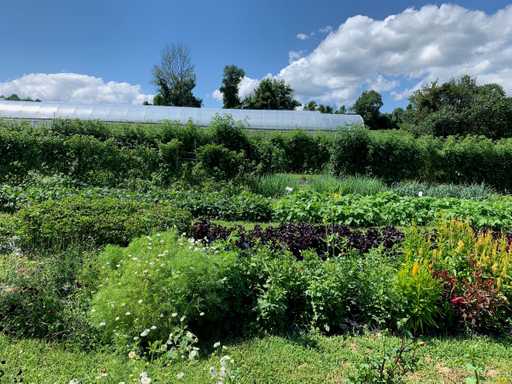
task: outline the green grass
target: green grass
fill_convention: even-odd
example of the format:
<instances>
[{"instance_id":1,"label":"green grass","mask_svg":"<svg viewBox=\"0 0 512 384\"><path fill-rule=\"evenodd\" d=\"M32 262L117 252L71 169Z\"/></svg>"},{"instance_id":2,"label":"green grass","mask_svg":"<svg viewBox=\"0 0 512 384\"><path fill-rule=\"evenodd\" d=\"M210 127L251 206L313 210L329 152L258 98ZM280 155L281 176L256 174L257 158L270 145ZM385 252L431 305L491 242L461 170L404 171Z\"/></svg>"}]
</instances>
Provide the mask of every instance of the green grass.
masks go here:
<instances>
[{"instance_id":1,"label":"green grass","mask_svg":"<svg viewBox=\"0 0 512 384\"><path fill-rule=\"evenodd\" d=\"M228 347L228 353L233 357L240 372L240 383L270 383L274 384L297 383L343 383L347 377L368 354L379 354L386 344L388 348L398 343L397 338L375 335L351 337L334 337L312 336L301 339L288 339L280 337L267 337L244 342ZM137 383L140 372L147 371L154 383L175 383L177 374L183 371L185 375L181 382L190 383L212 383L208 371L210 366L218 364L218 358L203 358L196 362L172 364L166 367L161 361L148 362L140 359L131 359L105 351L87 353L67 348L63 345L51 344L33 340L14 341L0 336L0 357L7 362L2 367L5 371L4 382L12 382L17 372L22 368L25 383L67 383L74 378L83 383ZM426 339L426 345L419 350L420 359L417 371L407 376L406 383L461 383L473 373L465 364L471 363L471 353L477 365L484 367L486 382L495 383L512 383L512 345L510 341L498 341L485 338L457 339L434 339Z\"/></svg>"}]
</instances>

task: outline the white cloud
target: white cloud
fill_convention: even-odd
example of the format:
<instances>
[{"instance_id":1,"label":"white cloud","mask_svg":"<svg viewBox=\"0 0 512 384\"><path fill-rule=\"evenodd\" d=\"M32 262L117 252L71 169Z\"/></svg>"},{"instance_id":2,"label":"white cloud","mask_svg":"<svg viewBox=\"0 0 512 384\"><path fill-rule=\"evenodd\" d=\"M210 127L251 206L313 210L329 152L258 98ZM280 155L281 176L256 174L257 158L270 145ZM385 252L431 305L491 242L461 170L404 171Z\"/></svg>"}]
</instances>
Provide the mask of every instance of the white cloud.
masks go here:
<instances>
[{"instance_id":1,"label":"white cloud","mask_svg":"<svg viewBox=\"0 0 512 384\"><path fill-rule=\"evenodd\" d=\"M124 82L116 82L112 81L106 82L103 79L91 76L73 73L59 73L51 74L35 73L26 75L14 80L0 83L0 95L7 95L16 94L21 97L25 97L38 98L44 101L64 101L86 103L118 103L141 104L145 101L152 101L152 95L147 95L142 92L140 85L134 85Z\"/></svg>"},{"instance_id":2,"label":"white cloud","mask_svg":"<svg viewBox=\"0 0 512 384\"><path fill-rule=\"evenodd\" d=\"M319 31L320 33L327 34L331 32L332 32L333 28L331 25L327 25L327 26L320 28Z\"/></svg>"},{"instance_id":3,"label":"white cloud","mask_svg":"<svg viewBox=\"0 0 512 384\"><path fill-rule=\"evenodd\" d=\"M307 56L295 59L276 76L289 82L302 101L314 99L326 102L348 102L358 96L362 89L372 87L383 92L388 92L396 98L404 98L424 83L436 80L444 81L467 73L478 78L480 82L492 81L500 84L512 94L512 71L509 66L512 61L512 6L505 7L494 14L487 14L481 11L468 10L460 6L444 4L440 6L429 5L418 9L411 8L381 20L375 20L366 16L359 15L349 18L330 34ZM404 89L404 82L416 84L409 89Z\"/></svg>"},{"instance_id":4,"label":"white cloud","mask_svg":"<svg viewBox=\"0 0 512 384\"><path fill-rule=\"evenodd\" d=\"M298 33L296 36L297 39L302 40L307 40L310 36L308 34L302 33Z\"/></svg>"},{"instance_id":5,"label":"white cloud","mask_svg":"<svg viewBox=\"0 0 512 384\"><path fill-rule=\"evenodd\" d=\"M211 96L212 96L212 98L218 101L222 102L223 100L223 94L219 89L215 89L217 90L214 90Z\"/></svg>"},{"instance_id":6,"label":"white cloud","mask_svg":"<svg viewBox=\"0 0 512 384\"><path fill-rule=\"evenodd\" d=\"M305 50L293 51L293 50L289 52L289 63L291 63L299 59L304 56L306 51Z\"/></svg>"},{"instance_id":7,"label":"white cloud","mask_svg":"<svg viewBox=\"0 0 512 384\"><path fill-rule=\"evenodd\" d=\"M258 86L260 82L260 80L251 78L249 77L244 77L240 83L239 88L239 95L240 99L243 99L250 95ZM271 76L269 73L265 78Z\"/></svg>"}]
</instances>

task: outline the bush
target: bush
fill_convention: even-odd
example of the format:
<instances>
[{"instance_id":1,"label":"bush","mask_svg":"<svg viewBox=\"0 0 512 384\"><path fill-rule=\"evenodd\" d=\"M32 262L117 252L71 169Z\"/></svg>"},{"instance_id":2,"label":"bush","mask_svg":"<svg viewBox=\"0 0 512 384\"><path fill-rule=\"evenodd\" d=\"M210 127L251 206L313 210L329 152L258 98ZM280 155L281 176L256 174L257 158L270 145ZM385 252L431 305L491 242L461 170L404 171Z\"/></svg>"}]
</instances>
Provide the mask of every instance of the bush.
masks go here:
<instances>
[{"instance_id":1,"label":"bush","mask_svg":"<svg viewBox=\"0 0 512 384\"><path fill-rule=\"evenodd\" d=\"M0 255L5 253L9 253L15 249L16 245L18 226L18 222L15 216L7 214L0 213Z\"/></svg>"},{"instance_id":2,"label":"bush","mask_svg":"<svg viewBox=\"0 0 512 384\"><path fill-rule=\"evenodd\" d=\"M178 238L175 231L134 240L127 249L110 246L97 259L103 283L93 299L91 315L92 321L103 333L108 340L116 336L123 343L133 343L134 338L142 338L142 343L147 346L150 341L166 340L174 327L179 324L181 316L185 316L190 328L200 339L209 339L228 329L229 324L225 322L237 308L230 306L225 278L227 269L235 263L235 257L232 253L223 252L219 254L210 253Z\"/></svg>"},{"instance_id":3,"label":"bush","mask_svg":"<svg viewBox=\"0 0 512 384\"><path fill-rule=\"evenodd\" d=\"M406 235L404 245L404 252L407 257L416 259L418 263L428 263L433 274L443 285L446 317L453 319L464 328L468 328L479 331L495 331L506 326L505 319L510 316L510 305L512 298L512 274L509 267L512 257L509 238L500 233L477 232L467 223L454 221L436 223L434 232L430 233L427 229L413 227Z\"/></svg>"},{"instance_id":4,"label":"bush","mask_svg":"<svg viewBox=\"0 0 512 384\"><path fill-rule=\"evenodd\" d=\"M131 239L156 230L163 230L175 227L184 232L190 224L191 216L187 211L181 210L168 203L145 203L134 200L121 200L110 197L100 198L88 198L84 196L74 196L57 201L51 200L44 203L32 205L22 209L19 213L21 224L22 245L30 249L38 247L64 247L70 244L81 243L91 246L102 246L108 244L114 244L127 245Z\"/></svg>"},{"instance_id":5,"label":"bush","mask_svg":"<svg viewBox=\"0 0 512 384\"><path fill-rule=\"evenodd\" d=\"M249 158L253 150L247 136L243 131L241 125L235 122L233 118L229 116L218 116L211 122L210 128L212 131L212 139L214 144L218 144L223 146L230 150L237 152L243 152Z\"/></svg>"},{"instance_id":6,"label":"bush","mask_svg":"<svg viewBox=\"0 0 512 384\"><path fill-rule=\"evenodd\" d=\"M330 154L329 147L327 141L322 140L322 136L316 137L301 131L297 131L286 137L284 144L284 150L287 161L286 169L290 172L317 172L322 170L329 160Z\"/></svg>"},{"instance_id":7,"label":"bush","mask_svg":"<svg viewBox=\"0 0 512 384\"><path fill-rule=\"evenodd\" d=\"M74 316L69 316L71 299L76 306L84 303L71 298L77 290L75 275L82 256L77 250L70 249L65 253L50 256L42 255L36 259L32 260L18 254L3 255L0 259L0 331L6 334L18 337L37 337L49 339L59 339L80 336L90 332L81 313L75 311ZM93 338L92 333L87 338Z\"/></svg>"},{"instance_id":8,"label":"bush","mask_svg":"<svg viewBox=\"0 0 512 384\"><path fill-rule=\"evenodd\" d=\"M252 133L249 137L230 118L220 118L213 123L211 129L201 129L191 124L183 126L169 123L153 126L104 125L92 122L57 122L54 126L33 128L25 124L4 125L0 133L0 151L2 158L0 165L1 180L18 183L29 177L29 171L36 171L45 175L58 174L95 185L121 185L129 179L156 180L167 183L177 176L188 176L192 167L190 160L199 159L195 176L223 179L244 175L291 171L319 172L329 167L335 175L366 175L380 178L387 182L395 182L406 179L417 179L432 183L478 184L484 183L500 191L512 190L512 139L492 140L476 136L463 138L434 138L430 136L415 137L407 132L376 132L357 129L340 131L335 134L307 134L303 132L269 133Z\"/></svg>"},{"instance_id":9,"label":"bush","mask_svg":"<svg viewBox=\"0 0 512 384\"><path fill-rule=\"evenodd\" d=\"M370 166L370 156L371 140L368 132L363 129L354 129L354 130L338 132L339 137L335 142L333 149L331 163L332 168L335 174L340 175L358 175L367 174Z\"/></svg>"},{"instance_id":10,"label":"bush","mask_svg":"<svg viewBox=\"0 0 512 384\"><path fill-rule=\"evenodd\" d=\"M230 150L223 146L218 144L208 144L199 148L197 152L197 160L196 171L205 177L210 177L219 180L230 180L240 175L244 166L246 160L242 152L237 152Z\"/></svg>"},{"instance_id":11,"label":"bush","mask_svg":"<svg viewBox=\"0 0 512 384\"><path fill-rule=\"evenodd\" d=\"M161 144L159 146L159 151L161 162L162 169L167 176L171 176L175 177L179 175L181 169L183 158L183 143L176 139L172 139L170 142Z\"/></svg>"}]
</instances>

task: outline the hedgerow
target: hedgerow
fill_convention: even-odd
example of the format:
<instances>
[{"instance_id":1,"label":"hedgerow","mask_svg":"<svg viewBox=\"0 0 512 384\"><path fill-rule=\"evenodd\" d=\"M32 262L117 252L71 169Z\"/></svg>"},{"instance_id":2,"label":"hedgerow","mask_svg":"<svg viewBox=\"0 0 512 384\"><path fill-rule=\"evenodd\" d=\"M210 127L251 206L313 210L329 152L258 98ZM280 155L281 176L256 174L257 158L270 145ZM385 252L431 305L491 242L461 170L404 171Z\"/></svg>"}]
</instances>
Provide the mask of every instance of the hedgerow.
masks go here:
<instances>
[{"instance_id":1,"label":"hedgerow","mask_svg":"<svg viewBox=\"0 0 512 384\"><path fill-rule=\"evenodd\" d=\"M509 171L512 164L512 139L493 140L481 137L449 138L434 138L430 136L415 137L405 132L372 132L354 129L328 134L307 134L303 132L255 134L248 134L229 118L218 118L209 129L201 129L190 125L164 124L156 126L112 126L91 122L58 122L49 128L36 128L20 125L2 127L0 131L0 150L2 154L0 172L2 180L23 180L29 172L34 170L47 174L63 173L77 180L100 185L117 185L131 177L168 183L177 178L189 176L195 162L199 157L199 168L211 173L210 177L230 178L242 175L278 172L318 172L329 169L336 175L350 175L363 174L378 177L388 182L410 179L443 183L484 183L501 191L512 190L512 175Z\"/></svg>"}]
</instances>

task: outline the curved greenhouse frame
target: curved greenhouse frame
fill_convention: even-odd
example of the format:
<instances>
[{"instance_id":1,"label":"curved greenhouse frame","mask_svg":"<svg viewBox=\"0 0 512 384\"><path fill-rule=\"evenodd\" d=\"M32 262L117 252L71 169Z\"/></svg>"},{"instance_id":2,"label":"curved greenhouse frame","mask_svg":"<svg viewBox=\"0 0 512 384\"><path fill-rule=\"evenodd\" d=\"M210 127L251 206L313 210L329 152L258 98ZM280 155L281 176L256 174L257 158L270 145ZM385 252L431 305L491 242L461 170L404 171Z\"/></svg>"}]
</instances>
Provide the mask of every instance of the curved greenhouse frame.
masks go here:
<instances>
[{"instance_id":1,"label":"curved greenhouse frame","mask_svg":"<svg viewBox=\"0 0 512 384\"><path fill-rule=\"evenodd\" d=\"M248 129L265 130L284 130L301 129L311 131L322 130L326 131L335 130L341 127L347 127L364 124L363 119L358 115L324 114L319 112L305 111L259 110L206 108L118 105L96 105L50 102L0 101L0 118L31 121L35 123L42 121L50 121L56 119L69 119L92 120L108 122L133 123L141 123L150 124L165 121L176 121L182 123L192 122L200 126L208 126L215 116L229 115L236 121L242 122Z\"/></svg>"}]
</instances>

